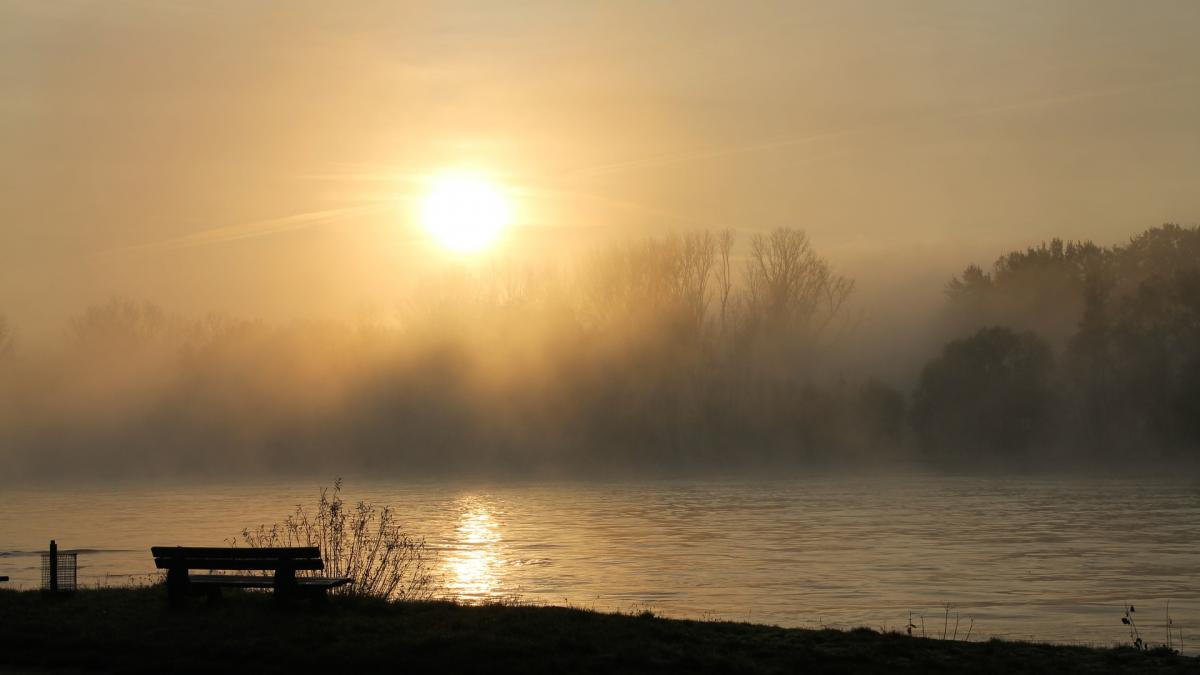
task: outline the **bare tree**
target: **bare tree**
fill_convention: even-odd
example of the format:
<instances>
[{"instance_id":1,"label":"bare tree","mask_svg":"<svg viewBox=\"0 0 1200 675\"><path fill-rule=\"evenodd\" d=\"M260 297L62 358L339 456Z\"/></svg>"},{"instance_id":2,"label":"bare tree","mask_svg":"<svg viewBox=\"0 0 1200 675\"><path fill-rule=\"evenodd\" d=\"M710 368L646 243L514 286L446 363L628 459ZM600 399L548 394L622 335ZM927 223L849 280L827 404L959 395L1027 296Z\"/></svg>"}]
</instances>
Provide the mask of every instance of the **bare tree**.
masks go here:
<instances>
[{"instance_id":1,"label":"bare tree","mask_svg":"<svg viewBox=\"0 0 1200 675\"><path fill-rule=\"evenodd\" d=\"M167 337L172 327L172 320L160 307L149 302L137 302L121 298L113 298L106 304L89 306L82 315L72 318L72 329L75 339L81 343L99 346L110 346L115 343L135 346L144 345L158 338Z\"/></svg>"},{"instance_id":2,"label":"bare tree","mask_svg":"<svg viewBox=\"0 0 1200 675\"><path fill-rule=\"evenodd\" d=\"M687 234L677 241L675 255L679 258L677 300L685 314L687 326L698 333L703 327L709 303L709 286L715 261L716 240L709 231Z\"/></svg>"},{"instance_id":3,"label":"bare tree","mask_svg":"<svg viewBox=\"0 0 1200 675\"><path fill-rule=\"evenodd\" d=\"M716 244L718 259L716 265L716 278L718 286L720 330L723 335L728 329L730 297L733 285L731 255L735 240L735 233L730 229L723 229L716 234Z\"/></svg>"},{"instance_id":4,"label":"bare tree","mask_svg":"<svg viewBox=\"0 0 1200 675\"><path fill-rule=\"evenodd\" d=\"M750 256L746 266L747 304L753 326L763 332L816 338L837 315L853 290L853 282L833 272L829 264L815 252L807 235L801 230L781 228L768 233L755 235L751 240Z\"/></svg>"},{"instance_id":5,"label":"bare tree","mask_svg":"<svg viewBox=\"0 0 1200 675\"><path fill-rule=\"evenodd\" d=\"M601 251L588 260L581 271L582 294L588 322L597 325L611 325L627 328L631 325L653 323L696 336L702 333L710 299L710 289L716 252L716 241L710 232L699 232L644 240L612 246Z\"/></svg>"}]
</instances>

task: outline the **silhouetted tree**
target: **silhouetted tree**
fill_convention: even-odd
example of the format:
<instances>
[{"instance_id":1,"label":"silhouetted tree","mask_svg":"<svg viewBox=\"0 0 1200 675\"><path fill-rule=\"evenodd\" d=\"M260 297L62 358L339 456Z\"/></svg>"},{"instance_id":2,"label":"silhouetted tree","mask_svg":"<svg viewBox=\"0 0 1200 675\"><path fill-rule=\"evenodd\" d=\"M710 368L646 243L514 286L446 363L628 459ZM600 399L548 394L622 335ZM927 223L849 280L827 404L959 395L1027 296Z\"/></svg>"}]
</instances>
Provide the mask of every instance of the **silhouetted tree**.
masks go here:
<instances>
[{"instance_id":1,"label":"silhouetted tree","mask_svg":"<svg viewBox=\"0 0 1200 675\"><path fill-rule=\"evenodd\" d=\"M951 330L959 335L990 325L1006 325L1018 330L1032 330L1060 347L1076 329L1083 307L1083 289L1086 283L1087 271L1112 253L1089 242L1064 241L1056 238L1039 246L1009 253L997 259L990 274L975 265L968 266L960 277L953 277L946 287L948 318Z\"/></svg>"},{"instance_id":2,"label":"silhouetted tree","mask_svg":"<svg viewBox=\"0 0 1200 675\"><path fill-rule=\"evenodd\" d=\"M1113 282L1111 275L1111 256L1095 258L1085 269L1083 287L1083 310L1076 333L1068 341L1063 361L1065 395L1067 399L1065 410L1069 416L1064 425L1069 428L1078 453L1084 451L1080 446L1086 446L1086 452L1095 453L1101 451L1111 437L1121 404L1113 385L1111 301Z\"/></svg>"},{"instance_id":3,"label":"silhouetted tree","mask_svg":"<svg viewBox=\"0 0 1200 675\"><path fill-rule=\"evenodd\" d=\"M1164 448L1193 448L1200 440L1196 420L1200 413L1200 325L1200 269L1177 270L1162 276L1153 276L1140 283L1137 292L1121 301L1112 330L1112 350L1113 388L1121 403L1118 417L1126 433L1124 446L1128 447L1139 440L1156 440Z\"/></svg>"},{"instance_id":4,"label":"silhouetted tree","mask_svg":"<svg viewBox=\"0 0 1200 675\"><path fill-rule=\"evenodd\" d=\"M852 291L854 282L834 273L827 261L817 254L806 234L800 230L781 228L768 233L754 235L751 239L751 248L746 267L746 295L752 323L770 333L789 333L800 331L810 334L818 333L832 321Z\"/></svg>"},{"instance_id":5,"label":"silhouetted tree","mask_svg":"<svg viewBox=\"0 0 1200 675\"><path fill-rule=\"evenodd\" d=\"M744 267L744 284L740 299L734 350L740 352L739 359L758 377L804 378L815 361L818 346L826 330L837 317L853 290L853 282L833 272L830 264L814 250L806 234L799 230L782 228L766 233L755 234L750 241L750 251Z\"/></svg>"},{"instance_id":6,"label":"silhouetted tree","mask_svg":"<svg viewBox=\"0 0 1200 675\"><path fill-rule=\"evenodd\" d=\"M726 335L729 329L729 306L734 285L733 270L731 260L732 252L736 239L734 232L729 229L723 229L716 234L716 242L718 257L716 264L715 273L718 286L719 308L719 323L721 335Z\"/></svg>"},{"instance_id":7,"label":"silhouetted tree","mask_svg":"<svg viewBox=\"0 0 1200 675\"><path fill-rule=\"evenodd\" d=\"M872 378L859 388L855 401L855 409L851 425L858 427L871 445L877 448L882 445L897 447L901 444L906 426L907 404L905 396L895 388Z\"/></svg>"},{"instance_id":8,"label":"silhouetted tree","mask_svg":"<svg viewBox=\"0 0 1200 675\"><path fill-rule=\"evenodd\" d=\"M1004 327L990 327L945 345L941 355L925 366L913 398L912 425L918 441L932 459L956 461L968 460L979 451L993 458L1020 460L1031 458L1031 452L1040 444L1048 441L1052 427L1053 401L1052 377L1053 361L1050 347L1032 332L1018 333Z\"/></svg>"},{"instance_id":9,"label":"silhouetted tree","mask_svg":"<svg viewBox=\"0 0 1200 675\"><path fill-rule=\"evenodd\" d=\"M1200 228L1166 224L1133 236L1126 244L1104 248L1092 244L1056 241L999 257L989 274L972 265L947 285L947 312L951 325L961 331L983 325L1005 325L1017 330L1034 330L1062 349L1059 395L1063 403L1058 426L1077 457L1120 459L1134 449L1144 457L1155 448L1189 451L1200 441L1200 388L1200 331L1197 325L1196 277L1200 277Z\"/></svg>"},{"instance_id":10,"label":"silhouetted tree","mask_svg":"<svg viewBox=\"0 0 1200 675\"><path fill-rule=\"evenodd\" d=\"M1114 247L1113 274L1116 295L1124 297L1134 293L1142 283L1152 278L1169 279L1197 269L1200 264L1200 226L1184 227L1174 224L1165 224L1146 231L1130 239L1129 243L1122 246Z\"/></svg>"},{"instance_id":11,"label":"silhouetted tree","mask_svg":"<svg viewBox=\"0 0 1200 675\"><path fill-rule=\"evenodd\" d=\"M89 306L85 312L72 320L73 335L81 345L103 348L110 348L118 346L138 347L158 338L166 337L170 328L170 319L160 307L148 302L138 303L124 298L113 298L107 304Z\"/></svg>"},{"instance_id":12,"label":"silhouetted tree","mask_svg":"<svg viewBox=\"0 0 1200 675\"><path fill-rule=\"evenodd\" d=\"M1200 439L1194 420L1200 410L1195 401L1200 395L1194 384L1200 357L1200 302L1196 279L1200 277L1200 229L1165 225L1134 236L1128 244L1107 249L1099 262L1085 269L1083 296L1084 308L1077 331L1068 343L1064 361L1069 402L1071 436L1093 452L1121 458L1132 448L1144 457L1154 448L1190 448Z\"/></svg>"},{"instance_id":13,"label":"silhouetted tree","mask_svg":"<svg viewBox=\"0 0 1200 675\"><path fill-rule=\"evenodd\" d=\"M591 257L580 270L584 323L602 330L611 327L621 331L646 334L664 330L670 339L692 341L702 337L710 296L709 289L715 263L716 241L712 234L707 231L662 237L653 237L606 247Z\"/></svg>"}]
</instances>

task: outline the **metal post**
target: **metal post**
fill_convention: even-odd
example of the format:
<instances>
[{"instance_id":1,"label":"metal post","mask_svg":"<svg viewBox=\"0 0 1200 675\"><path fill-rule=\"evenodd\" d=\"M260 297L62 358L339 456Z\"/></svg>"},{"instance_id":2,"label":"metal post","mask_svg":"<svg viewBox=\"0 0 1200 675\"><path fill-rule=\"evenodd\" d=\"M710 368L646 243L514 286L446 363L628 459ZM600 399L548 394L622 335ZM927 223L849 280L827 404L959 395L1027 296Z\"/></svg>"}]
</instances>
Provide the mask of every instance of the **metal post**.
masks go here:
<instances>
[{"instance_id":1,"label":"metal post","mask_svg":"<svg viewBox=\"0 0 1200 675\"><path fill-rule=\"evenodd\" d=\"M58 589L58 548L55 540L50 540L49 555L50 593L57 593Z\"/></svg>"}]
</instances>

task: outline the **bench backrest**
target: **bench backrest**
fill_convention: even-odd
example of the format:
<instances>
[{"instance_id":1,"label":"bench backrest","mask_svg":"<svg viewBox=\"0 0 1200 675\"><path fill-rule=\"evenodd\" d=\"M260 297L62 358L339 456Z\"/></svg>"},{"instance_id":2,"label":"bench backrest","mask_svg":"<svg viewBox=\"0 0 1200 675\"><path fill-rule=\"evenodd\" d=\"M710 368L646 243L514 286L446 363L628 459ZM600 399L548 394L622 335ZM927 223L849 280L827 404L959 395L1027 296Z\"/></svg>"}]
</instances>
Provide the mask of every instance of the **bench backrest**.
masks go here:
<instances>
[{"instance_id":1,"label":"bench backrest","mask_svg":"<svg viewBox=\"0 0 1200 675\"><path fill-rule=\"evenodd\" d=\"M318 547L264 548L228 548L161 546L155 546L150 548L158 569L249 570L323 570L323 564Z\"/></svg>"}]
</instances>

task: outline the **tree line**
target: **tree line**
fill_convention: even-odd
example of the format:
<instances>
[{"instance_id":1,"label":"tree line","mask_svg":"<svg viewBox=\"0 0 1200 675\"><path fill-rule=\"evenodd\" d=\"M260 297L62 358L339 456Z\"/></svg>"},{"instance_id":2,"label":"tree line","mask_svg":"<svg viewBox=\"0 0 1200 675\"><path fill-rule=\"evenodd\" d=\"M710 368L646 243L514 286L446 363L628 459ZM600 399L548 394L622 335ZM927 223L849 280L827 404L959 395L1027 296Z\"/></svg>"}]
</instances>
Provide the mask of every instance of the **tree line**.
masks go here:
<instances>
[{"instance_id":1,"label":"tree line","mask_svg":"<svg viewBox=\"0 0 1200 675\"><path fill-rule=\"evenodd\" d=\"M300 321L281 324L217 315L183 318L151 303L119 299L88 308L70 321L62 348L27 359L8 357L1 382L0 445L9 464L37 474L84 466L87 472L375 469L426 471L686 471L832 461L899 438L903 408L900 394L878 383L854 382L826 386L811 375L826 346L845 330L843 311L854 284L834 271L801 230L783 229L740 237L732 231L695 232L617 242L592 251L560 270L531 267L449 272L417 285L399 301L395 312L358 321Z\"/></svg>"},{"instance_id":2,"label":"tree line","mask_svg":"<svg viewBox=\"0 0 1200 675\"><path fill-rule=\"evenodd\" d=\"M1200 240L1197 229L1164 225L1113 248L1058 240L1000 257L989 272L973 265L948 283L942 319L951 338L907 392L863 374L822 370L830 348L846 335L854 282L836 272L801 229L782 229L740 237L732 231L695 232L617 242L584 255L565 268L512 267L446 273L415 286L390 313L349 321L269 322L218 315L183 317L147 302L118 299L88 308L72 319L57 349L26 350L13 326L0 319L0 456L19 474L122 474L369 471L428 473L659 473L799 470L911 464L956 468L977 464L1019 467L1125 461L1151 447L1165 458L1194 458L1200 427Z\"/></svg>"},{"instance_id":3,"label":"tree line","mask_svg":"<svg viewBox=\"0 0 1200 675\"><path fill-rule=\"evenodd\" d=\"M1147 230L1119 246L1102 247L1089 242L1052 242L999 257L990 273L972 265L947 285L947 320L964 335L947 344L939 357L925 367L913 397L912 428L926 456L947 462L1002 460L1024 464L1096 462L1135 469L1158 460L1181 463L1200 458L1200 228L1168 224Z\"/></svg>"}]
</instances>

